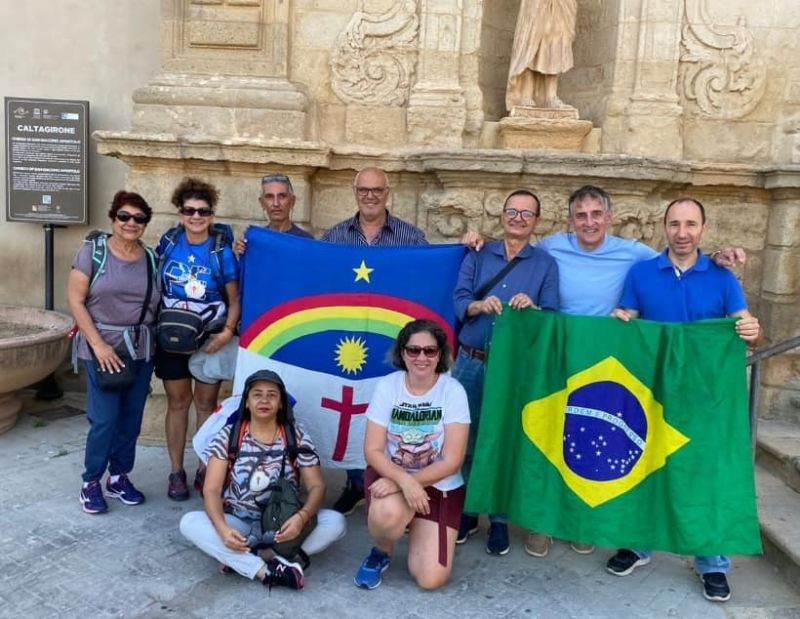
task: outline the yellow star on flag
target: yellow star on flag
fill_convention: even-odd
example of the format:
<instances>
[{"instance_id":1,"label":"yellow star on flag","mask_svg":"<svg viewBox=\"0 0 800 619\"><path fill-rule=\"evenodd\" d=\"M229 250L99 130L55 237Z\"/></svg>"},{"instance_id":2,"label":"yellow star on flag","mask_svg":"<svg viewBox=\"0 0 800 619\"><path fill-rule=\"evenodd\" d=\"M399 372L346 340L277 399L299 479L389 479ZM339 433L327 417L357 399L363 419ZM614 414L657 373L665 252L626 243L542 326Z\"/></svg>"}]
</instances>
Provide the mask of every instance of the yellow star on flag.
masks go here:
<instances>
[{"instance_id":1,"label":"yellow star on flag","mask_svg":"<svg viewBox=\"0 0 800 619\"><path fill-rule=\"evenodd\" d=\"M364 260L362 260L360 266L352 269L356 274L355 282L363 280L370 284L370 274L375 270L372 268L368 268Z\"/></svg>"}]
</instances>

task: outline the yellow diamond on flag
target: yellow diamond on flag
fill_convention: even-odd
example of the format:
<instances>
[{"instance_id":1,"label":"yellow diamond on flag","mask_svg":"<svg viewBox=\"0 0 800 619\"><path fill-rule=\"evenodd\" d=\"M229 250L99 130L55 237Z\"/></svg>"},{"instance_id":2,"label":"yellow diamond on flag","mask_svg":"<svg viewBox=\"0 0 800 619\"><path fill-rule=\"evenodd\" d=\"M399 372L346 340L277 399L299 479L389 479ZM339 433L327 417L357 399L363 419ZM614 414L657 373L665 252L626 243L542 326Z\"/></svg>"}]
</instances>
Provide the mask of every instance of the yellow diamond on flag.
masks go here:
<instances>
[{"instance_id":1,"label":"yellow diamond on flag","mask_svg":"<svg viewBox=\"0 0 800 619\"><path fill-rule=\"evenodd\" d=\"M564 389L527 404L522 410L522 423L525 434L559 472L566 485L589 506L596 507L633 489L652 473L665 465L668 457L689 442L688 438L666 422L661 405L650 390L615 358L610 356L590 367L571 376Z\"/></svg>"}]
</instances>

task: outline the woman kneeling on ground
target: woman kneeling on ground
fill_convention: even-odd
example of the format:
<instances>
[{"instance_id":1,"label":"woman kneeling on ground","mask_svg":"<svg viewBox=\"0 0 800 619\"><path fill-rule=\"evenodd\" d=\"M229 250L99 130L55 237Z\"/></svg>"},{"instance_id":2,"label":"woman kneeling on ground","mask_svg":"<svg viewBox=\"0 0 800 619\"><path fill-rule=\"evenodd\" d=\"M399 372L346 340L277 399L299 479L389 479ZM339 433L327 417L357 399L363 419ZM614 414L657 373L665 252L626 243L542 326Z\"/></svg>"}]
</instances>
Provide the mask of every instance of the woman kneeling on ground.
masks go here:
<instances>
[{"instance_id":1,"label":"woman kneeling on ground","mask_svg":"<svg viewBox=\"0 0 800 619\"><path fill-rule=\"evenodd\" d=\"M303 565L274 552L266 561L250 547L262 541L261 521L262 507L269 497L269 486L280 477L283 463L283 475L297 487L302 484L308 496L301 508L283 524L274 536L275 544L290 542L299 536L310 521L316 516L316 525L302 544L302 551L307 555L319 553L346 533L345 517L331 510L320 509L325 497L325 486L318 457L308 434L294 420L286 389L280 377L272 371L260 370L247 378L239 410L242 437L237 456L230 472L228 457L231 431L236 424L225 426L211 442L207 450L208 462L203 496L205 510L185 514L180 523L181 533L191 542L225 566L250 579L257 579L267 586L279 585L301 590L304 585ZM286 454L288 434L294 427L297 450L295 462Z\"/></svg>"},{"instance_id":2,"label":"woman kneeling on ground","mask_svg":"<svg viewBox=\"0 0 800 619\"><path fill-rule=\"evenodd\" d=\"M452 570L455 542L465 495L464 483L460 471L465 454L470 420L466 393L458 382L446 373L452 359L445 332L431 320L416 320L407 324L399 333L391 354L392 364L400 370L381 379L377 385L366 414L365 457L368 465L365 476L368 530L376 543L354 577L355 586L372 590L381 584L382 574L388 567L394 545L408 526L408 569L418 585L424 589L436 589L446 583Z\"/></svg>"}]
</instances>

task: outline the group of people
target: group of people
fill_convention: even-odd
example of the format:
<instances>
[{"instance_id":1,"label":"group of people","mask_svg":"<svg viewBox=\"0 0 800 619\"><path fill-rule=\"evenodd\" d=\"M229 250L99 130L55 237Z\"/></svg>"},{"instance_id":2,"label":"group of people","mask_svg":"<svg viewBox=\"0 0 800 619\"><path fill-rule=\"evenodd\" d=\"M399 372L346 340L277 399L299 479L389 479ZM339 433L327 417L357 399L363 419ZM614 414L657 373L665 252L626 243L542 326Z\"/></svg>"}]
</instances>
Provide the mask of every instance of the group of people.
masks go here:
<instances>
[{"instance_id":1,"label":"group of people","mask_svg":"<svg viewBox=\"0 0 800 619\"><path fill-rule=\"evenodd\" d=\"M726 267L745 258L740 250L724 250L707 257L698 250L706 230L705 208L697 199L681 198L670 203L663 214L667 247L661 254L639 242L610 235L613 207L605 190L588 184L571 194L568 204L569 231L531 243L542 209L536 194L523 188L508 195L501 211L502 239L490 240L469 232L462 241L471 248L461 265L453 301L462 327L451 377L452 352L442 329L428 320L415 320L400 330L390 358L397 371L381 379L369 404L364 449L367 470L348 470L345 488L330 510L321 509L326 491L311 437L294 421L290 399L279 375L260 371L246 380L239 416L246 421L240 436L232 437L230 424L213 440L194 477L194 488L203 495L205 511L186 514L180 525L185 536L228 569L266 584L302 588L306 561L267 551L265 557L250 551L263 534L259 515L272 470L306 489L303 506L275 533L273 542L286 542L304 533L303 556L320 552L346 533L345 517L366 501L368 529L375 543L354 577L355 585L368 589L379 586L398 538L409 532L408 569L420 587L431 590L444 584L451 573L455 549L479 531L477 514L461 513L480 420L485 364L496 315L530 308L574 314L681 322L736 315L736 333L752 345L763 336L757 319L748 313L741 285ZM181 223L163 235L154 254L140 241L153 211L139 194L118 191L109 210L111 234L80 247L69 278L68 302L80 331L76 352L87 370L87 416L90 422L80 500L86 513L106 512L105 494L132 506L145 500L129 479L152 371L163 380L167 397L166 434L171 467L167 495L176 501L190 498L183 460L189 407L194 403L199 427L216 406L220 383L194 379L187 354L166 351L152 335L160 311L179 308L207 317L203 351L212 354L228 344L236 332L240 313L236 255L247 251L244 238L229 244L230 230L213 222L218 195L213 185L188 177L176 188L172 200ZM366 168L355 175L353 190L358 213L326 231L321 241L361 246L411 246L427 244L424 232L387 211L390 188L387 175L379 168ZM291 221L296 198L290 178L276 173L262 178L260 201L269 228L292 235L312 236ZM731 563L722 556L696 558L706 598L724 602L731 594L725 575ZM432 454L424 463L397 458L398 436L424 425ZM490 514L486 551L503 556L511 548L504 514ZM646 550L621 549L606 564L609 571L622 577L650 560ZM552 540L545 534L529 532L524 550L535 557L546 557ZM130 364L134 379L124 388L107 389L102 383L102 374L119 372ZM594 551L591 540L574 540L571 547L582 554ZM303 449L286 460L289 432ZM107 470L105 493L100 483Z\"/></svg>"}]
</instances>

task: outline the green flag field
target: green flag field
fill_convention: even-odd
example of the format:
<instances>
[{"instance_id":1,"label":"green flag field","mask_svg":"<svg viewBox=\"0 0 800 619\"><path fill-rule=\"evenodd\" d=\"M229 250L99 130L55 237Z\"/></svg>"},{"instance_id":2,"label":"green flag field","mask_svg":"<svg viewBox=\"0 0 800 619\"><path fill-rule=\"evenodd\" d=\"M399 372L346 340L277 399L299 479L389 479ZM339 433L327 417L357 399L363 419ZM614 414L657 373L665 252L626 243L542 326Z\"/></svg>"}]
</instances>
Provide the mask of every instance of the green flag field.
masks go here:
<instances>
[{"instance_id":1,"label":"green flag field","mask_svg":"<svg viewBox=\"0 0 800 619\"><path fill-rule=\"evenodd\" d=\"M512 311L507 306L495 324L489 353L478 439L468 486L466 512L506 513L510 521L524 528L574 542L595 544L599 546L659 550L691 555L754 554L761 553L748 413L744 342L735 334L732 319L664 324L639 319L626 323L613 318L572 316L534 310Z\"/></svg>"}]
</instances>

